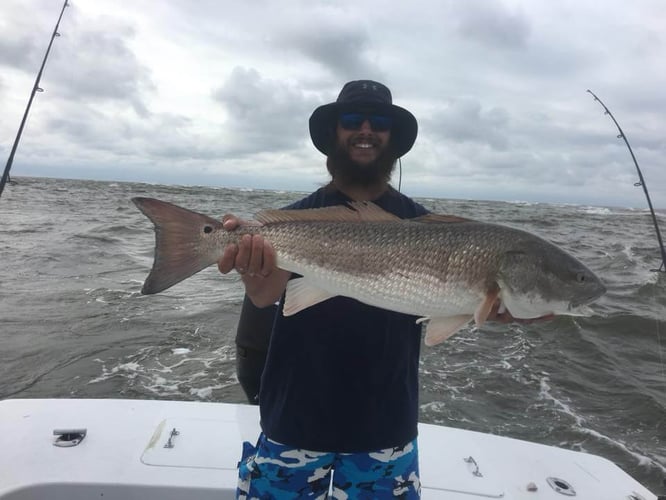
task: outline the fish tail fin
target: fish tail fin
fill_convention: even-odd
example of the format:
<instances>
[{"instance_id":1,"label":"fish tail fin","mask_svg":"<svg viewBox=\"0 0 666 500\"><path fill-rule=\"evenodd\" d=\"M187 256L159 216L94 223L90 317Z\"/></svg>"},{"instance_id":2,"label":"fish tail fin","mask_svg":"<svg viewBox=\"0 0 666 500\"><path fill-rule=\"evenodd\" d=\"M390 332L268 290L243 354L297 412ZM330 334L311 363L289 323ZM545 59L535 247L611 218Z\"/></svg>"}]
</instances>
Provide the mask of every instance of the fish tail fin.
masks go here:
<instances>
[{"instance_id":1,"label":"fish tail fin","mask_svg":"<svg viewBox=\"0 0 666 500\"><path fill-rule=\"evenodd\" d=\"M155 227L155 257L153 266L141 290L141 294L153 294L161 292L213 264L220 258L223 248L210 237L223 229L222 222L206 216L157 199L136 197L131 199L139 210L151 220Z\"/></svg>"}]
</instances>

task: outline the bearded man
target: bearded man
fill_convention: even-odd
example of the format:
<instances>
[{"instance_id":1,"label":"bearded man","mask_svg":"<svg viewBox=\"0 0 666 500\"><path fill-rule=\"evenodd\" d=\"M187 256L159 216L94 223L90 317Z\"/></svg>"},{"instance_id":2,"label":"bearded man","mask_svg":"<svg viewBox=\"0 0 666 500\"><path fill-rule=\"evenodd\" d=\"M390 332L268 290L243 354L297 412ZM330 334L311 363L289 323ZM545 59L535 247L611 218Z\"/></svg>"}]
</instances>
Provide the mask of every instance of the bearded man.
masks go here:
<instances>
[{"instance_id":1,"label":"bearded man","mask_svg":"<svg viewBox=\"0 0 666 500\"><path fill-rule=\"evenodd\" d=\"M284 291L293 274L275 267L275 250L261 235L245 235L238 245L230 245L217 266L223 274L234 269L241 274L247 297L242 313L237 340L240 380L253 402L258 372L263 371L258 397L262 431L255 447L246 442L239 468L238 498L324 498L332 484L334 498L420 498L417 441L418 381L421 329L414 316L373 307L346 297L334 297L286 318L282 313ZM315 147L327 157L326 165L331 177L330 183L286 209L306 209L345 204L351 201L370 201L400 218L414 218L428 213L424 207L394 189L389 183L397 160L411 149L417 136L417 121L409 111L393 104L390 90L385 85L368 79L346 83L335 102L318 107L310 118L310 134ZM231 214L224 219L225 229L232 230L241 222ZM264 364L261 348L270 335L270 344Z\"/></svg>"}]
</instances>

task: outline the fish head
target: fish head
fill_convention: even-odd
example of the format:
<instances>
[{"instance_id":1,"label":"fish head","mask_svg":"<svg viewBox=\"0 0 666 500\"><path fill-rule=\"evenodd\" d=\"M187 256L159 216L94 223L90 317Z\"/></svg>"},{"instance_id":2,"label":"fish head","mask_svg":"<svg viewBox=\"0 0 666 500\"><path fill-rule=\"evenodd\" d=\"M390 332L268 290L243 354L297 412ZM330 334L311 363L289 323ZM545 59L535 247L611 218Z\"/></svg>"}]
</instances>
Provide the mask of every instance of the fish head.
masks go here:
<instances>
[{"instance_id":1,"label":"fish head","mask_svg":"<svg viewBox=\"0 0 666 500\"><path fill-rule=\"evenodd\" d=\"M554 245L539 239L531 239L518 243L515 247L502 255L497 281L501 290L501 300L515 318L534 318L551 314L562 314L573 315L580 314L581 307L595 300L605 293L606 289L600 279L589 269L577 259Z\"/></svg>"}]
</instances>

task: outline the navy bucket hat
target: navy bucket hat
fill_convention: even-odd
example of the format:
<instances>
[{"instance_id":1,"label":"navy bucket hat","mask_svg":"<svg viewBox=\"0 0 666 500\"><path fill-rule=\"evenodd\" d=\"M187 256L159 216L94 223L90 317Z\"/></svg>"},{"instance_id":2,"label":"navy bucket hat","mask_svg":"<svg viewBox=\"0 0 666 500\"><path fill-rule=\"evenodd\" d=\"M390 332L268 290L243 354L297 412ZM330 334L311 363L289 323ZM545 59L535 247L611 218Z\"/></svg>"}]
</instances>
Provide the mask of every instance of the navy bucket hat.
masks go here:
<instances>
[{"instance_id":1,"label":"navy bucket hat","mask_svg":"<svg viewBox=\"0 0 666 500\"><path fill-rule=\"evenodd\" d=\"M411 149L417 137L418 129L416 118L407 110L393 104L390 90L383 84L370 80L360 80L349 82L345 84L335 102L320 106L312 114L309 121L310 136L315 147L327 156L332 132L335 128L340 113L350 111L375 112L384 114L392 118L391 136L391 143L397 157L401 157Z\"/></svg>"}]
</instances>

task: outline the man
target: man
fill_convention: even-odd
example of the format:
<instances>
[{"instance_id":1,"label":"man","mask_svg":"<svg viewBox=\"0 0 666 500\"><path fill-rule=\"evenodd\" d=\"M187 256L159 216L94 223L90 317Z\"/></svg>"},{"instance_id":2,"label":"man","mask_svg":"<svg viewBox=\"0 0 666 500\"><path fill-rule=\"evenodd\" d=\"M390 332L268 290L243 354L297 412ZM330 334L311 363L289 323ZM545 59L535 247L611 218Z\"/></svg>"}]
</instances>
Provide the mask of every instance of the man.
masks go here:
<instances>
[{"instance_id":1,"label":"man","mask_svg":"<svg viewBox=\"0 0 666 500\"><path fill-rule=\"evenodd\" d=\"M260 389L261 433L256 448L246 445L239 471L239 498L324 497L328 490L332 468L334 494L351 498L419 498L417 436L420 329L415 317L369 306L345 297L335 297L288 317L277 312ZM427 213L427 209L393 189L389 183L397 159L410 150L417 136L417 121L408 110L392 104L390 89L378 82L363 80L346 83L335 102L316 108L310 119L310 134L315 147L325 155L332 182L288 208L303 209L343 204L352 200L369 201L402 218L413 218ZM275 268L275 251L260 235L245 235L238 245L229 245L218 265L223 274L235 269L241 274L247 296L257 308L270 307L282 297L291 273ZM225 216L225 228L231 230L240 223L234 216Z\"/></svg>"}]
</instances>

